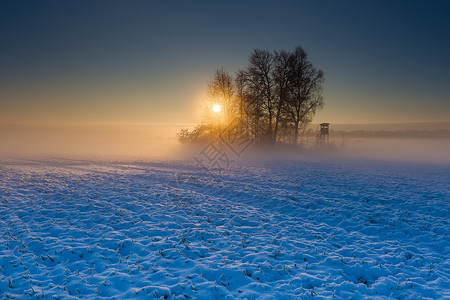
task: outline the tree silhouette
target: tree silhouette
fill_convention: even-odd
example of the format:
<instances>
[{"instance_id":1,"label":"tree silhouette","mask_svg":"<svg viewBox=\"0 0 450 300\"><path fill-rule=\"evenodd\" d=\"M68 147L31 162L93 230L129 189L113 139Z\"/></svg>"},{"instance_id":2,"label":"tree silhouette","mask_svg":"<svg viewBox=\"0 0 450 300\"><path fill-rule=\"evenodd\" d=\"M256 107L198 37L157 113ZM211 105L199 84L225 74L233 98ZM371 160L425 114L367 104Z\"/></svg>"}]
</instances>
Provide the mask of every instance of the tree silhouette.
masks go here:
<instances>
[{"instance_id":1,"label":"tree silhouette","mask_svg":"<svg viewBox=\"0 0 450 300\"><path fill-rule=\"evenodd\" d=\"M258 142L270 144L283 143L297 144L299 136L300 127L309 123L317 111L323 107L322 87L324 80L324 75L323 71L316 69L308 59L307 54L301 47L297 47L292 53L284 50L271 52L264 50L256 49L250 54L248 66L240 70L233 76L222 68L216 71L213 78L208 84L208 95L212 103L220 104L223 111L223 122L219 124L212 124L211 120L206 120L191 132L183 129L178 135L181 142L190 143L201 139L198 137L217 136L230 121L237 120L240 126L246 130L250 136Z\"/></svg>"},{"instance_id":2,"label":"tree silhouette","mask_svg":"<svg viewBox=\"0 0 450 300\"><path fill-rule=\"evenodd\" d=\"M288 112L294 125L294 143L296 144L298 140L299 125L302 123L309 123L317 110L323 107L322 86L324 79L323 71L315 69L311 62L307 58L307 54L301 47L297 47L294 52L290 56L290 61L289 68L291 84L291 96L288 102Z\"/></svg>"}]
</instances>

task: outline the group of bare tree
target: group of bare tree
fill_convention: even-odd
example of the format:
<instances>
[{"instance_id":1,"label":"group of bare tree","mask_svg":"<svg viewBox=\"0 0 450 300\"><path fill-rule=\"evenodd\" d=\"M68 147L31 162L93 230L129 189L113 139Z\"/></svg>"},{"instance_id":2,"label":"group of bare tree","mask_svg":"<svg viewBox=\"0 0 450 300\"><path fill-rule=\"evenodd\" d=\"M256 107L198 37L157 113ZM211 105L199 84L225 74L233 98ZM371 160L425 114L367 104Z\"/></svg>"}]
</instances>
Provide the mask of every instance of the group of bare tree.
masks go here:
<instances>
[{"instance_id":1,"label":"group of bare tree","mask_svg":"<svg viewBox=\"0 0 450 300\"><path fill-rule=\"evenodd\" d=\"M193 131L182 130L178 135L181 142L191 142L206 136L212 137L224 126L233 120L238 120L239 124L254 140L268 144L282 143L297 144L301 128L310 122L315 112L323 106L322 87L324 76L323 72L315 68L308 58L306 53L301 47L297 47L292 53L284 50L271 52L257 49L250 54L248 67L238 71L234 76L223 69L217 69L213 79L208 83L208 103L218 103L222 109L220 122L214 122L212 117L208 118Z\"/></svg>"}]
</instances>

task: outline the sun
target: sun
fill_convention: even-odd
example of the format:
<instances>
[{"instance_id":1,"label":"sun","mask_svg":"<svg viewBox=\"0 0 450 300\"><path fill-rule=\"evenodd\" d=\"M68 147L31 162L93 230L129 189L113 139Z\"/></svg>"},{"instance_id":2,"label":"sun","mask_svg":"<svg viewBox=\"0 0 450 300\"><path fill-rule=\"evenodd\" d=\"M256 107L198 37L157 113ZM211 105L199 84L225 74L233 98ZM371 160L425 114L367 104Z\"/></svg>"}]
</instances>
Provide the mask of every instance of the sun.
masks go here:
<instances>
[{"instance_id":1,"label":"sun","mask_svg":"<svg viewBox=\"0 0 450 300\"><path fill-rule=\"evenodd\" d=\"M212 108L214 112L220 112L221 108L220 105L216 104L212 106L214 107Z\"/></svg>"}]
</instances>

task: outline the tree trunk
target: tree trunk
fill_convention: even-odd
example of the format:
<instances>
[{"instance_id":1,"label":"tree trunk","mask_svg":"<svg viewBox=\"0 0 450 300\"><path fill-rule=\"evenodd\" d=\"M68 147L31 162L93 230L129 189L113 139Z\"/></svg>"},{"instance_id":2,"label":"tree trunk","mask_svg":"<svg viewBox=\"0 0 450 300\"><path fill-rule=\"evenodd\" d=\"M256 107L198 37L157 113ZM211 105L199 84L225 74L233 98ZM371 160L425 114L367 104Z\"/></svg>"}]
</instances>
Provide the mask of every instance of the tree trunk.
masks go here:
<instances>
[{"instance_id":1,"label":"tree trunk","mask_svg":"<svg viewBox=\"0 0 450 300\"><path fill-rule=\"evenodd\" d=\"M294 141L294 145L297 145L298 141L299 124L298 120L295 125Z\"/></svg>"},{"instance_id":2,"label":"tree trunk","mask_svg":"<svg viewBox=\"0 0 450 300\"><path fill-rule=\"evenodd\" d=\"M297 145L298 139L299 126L300 120L300 112L298 109L296 112L295 126L294 139L294 145Z\"/></svg>"},{"instance_id":3,"label":"tree trunk","mask_svg":"<svg viewBox=\"0 0 450 300\"><path fill-rule=\"evenodd\" d=\"M272 132L273 126L273 113L271 109L269 111L269 125L268 136L269 134L268 140L271 142L269 143L273 143L273 130Z\"/></svg>"},{"instance_id":4,"label":"tree trunk","mask_svg":"<svg viewBox=\"0 0 450 300\"><path fill-rule=\"evenodd\" d=\"M284 98L280 97L280 100L277 109L275 124L273 140L273 143L276 143L276 141L278 133L278 129L279 121L281 113L281 108L284 101L282 99Z\"/></svg>"}]
</instances>

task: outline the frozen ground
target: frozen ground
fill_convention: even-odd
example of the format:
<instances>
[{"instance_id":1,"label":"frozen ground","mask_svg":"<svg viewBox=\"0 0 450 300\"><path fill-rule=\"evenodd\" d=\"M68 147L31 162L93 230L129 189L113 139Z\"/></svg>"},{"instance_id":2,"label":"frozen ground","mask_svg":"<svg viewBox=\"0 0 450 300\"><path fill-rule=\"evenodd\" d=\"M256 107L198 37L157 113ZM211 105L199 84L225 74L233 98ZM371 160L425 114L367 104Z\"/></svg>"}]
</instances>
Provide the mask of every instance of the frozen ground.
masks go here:
<instances>
[{"instance_id":1,"label":"frozen ground","mask_svg":"<svg viewBox=\"0 0 450 300\"><path fill-rule=\"evenodd\" d=\"M234 299L327 299L332 297L348 299L434 299L450 297L450 236L448 220L450 208L450 165L367 162L298 161L263 163L239 163L224 172L211 174L182 162L108 162L57 160L15 161L4 159L0 161L0 298L66 299L85 298Z\"/></svg>"}]
</instances>

